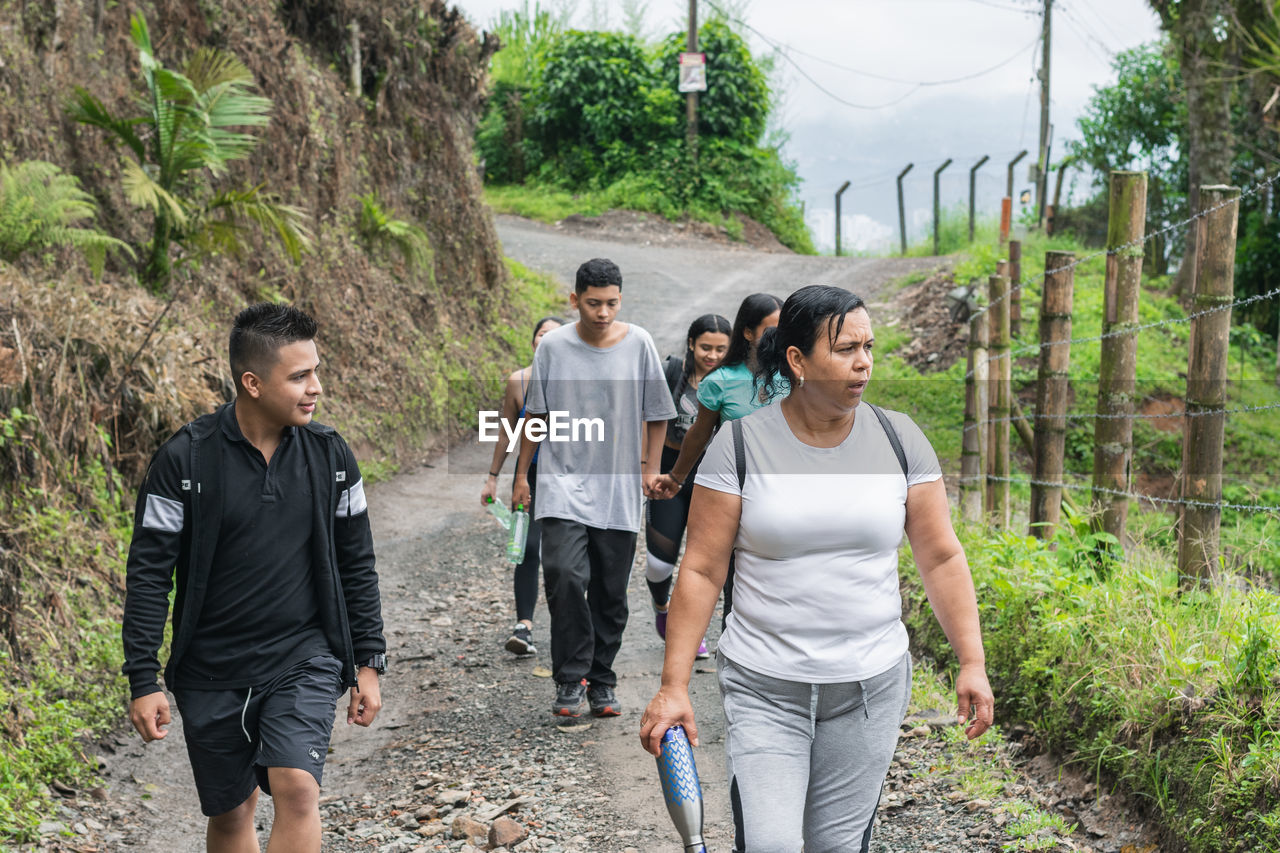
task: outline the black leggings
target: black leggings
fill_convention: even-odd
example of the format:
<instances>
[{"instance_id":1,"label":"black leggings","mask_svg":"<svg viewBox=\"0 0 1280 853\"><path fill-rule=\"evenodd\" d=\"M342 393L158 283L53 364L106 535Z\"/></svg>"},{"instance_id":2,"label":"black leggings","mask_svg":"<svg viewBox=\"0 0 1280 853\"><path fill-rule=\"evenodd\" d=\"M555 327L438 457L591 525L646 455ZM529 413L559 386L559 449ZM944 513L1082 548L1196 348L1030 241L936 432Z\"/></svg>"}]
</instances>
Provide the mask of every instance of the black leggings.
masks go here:
<instances>
[{"instance_id":1,"label":"black leggings","mask_svg":"<svg viewBox=\"0 0 1280 853\"><path fill-rule=\"evenodd\" d=\"M647 553L663 563L674 567L678 557L681 541L686 531L691 498L698 465L689 472L677 496L666 500L651 500L647 502L648 515L645 533ZM672 574L666 573L664 578L658 576L664 572L650 561L646 575L651 595L656 605L665 605L669 599L672 583ZM723 588L724 600L723 618L726 619L732 608L732 592L735 562L731 553L725 584ZM679 455L679 450L663 446L660 473L670 473Z\"/></svg>"},{"instance_id":2,"label":"black leggings","mask_svg":"<svg viewBox=\"0 0 1280 853\"><path fill-rule=\"evenodd\" d=\"M514 569L514 592L516 604L517 620L525 620L532 621L538 596L540 556L541 524L534 519L534 507L537 473L537 467L535 463L530 465L528 476L530 488L530 499L528 508L529 520L524 558Z\"/></svg>"}]
</instances>

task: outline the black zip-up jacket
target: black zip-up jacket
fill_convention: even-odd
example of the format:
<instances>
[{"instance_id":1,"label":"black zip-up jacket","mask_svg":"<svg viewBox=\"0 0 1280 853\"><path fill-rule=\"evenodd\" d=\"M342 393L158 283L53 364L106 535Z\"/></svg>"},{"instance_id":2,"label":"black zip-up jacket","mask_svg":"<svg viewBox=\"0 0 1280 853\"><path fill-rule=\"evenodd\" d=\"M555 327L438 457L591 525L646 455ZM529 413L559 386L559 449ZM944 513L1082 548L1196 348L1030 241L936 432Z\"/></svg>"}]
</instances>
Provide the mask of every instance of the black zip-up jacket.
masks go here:
<instances>
[{"instance_id":1,"label":"black zip-up jacket","mask_svg":"<svg viewBox=\"0 0 1280 853\"><path fill-rule=\"evenodd\" d=\"M226 445L218 434L221 408L184 426L155 453L138 496L133 536L127 564L126 597L122 629L125 662L121 670L129 677L132 699L162 690L157 675L170 594L176 577L171 651L164 673L170 684L194 633L204 599L218 535L222 509L222 453ZM314 502L312 542L317 603L325 639L342 661L344 684L355 687L358 664L386 651L372 538L361 479L349 446L333 428L314 422L294 432L306 460ZM177 482L179 494L163 494L173 486Z\"/></svg>"}]
</instances>

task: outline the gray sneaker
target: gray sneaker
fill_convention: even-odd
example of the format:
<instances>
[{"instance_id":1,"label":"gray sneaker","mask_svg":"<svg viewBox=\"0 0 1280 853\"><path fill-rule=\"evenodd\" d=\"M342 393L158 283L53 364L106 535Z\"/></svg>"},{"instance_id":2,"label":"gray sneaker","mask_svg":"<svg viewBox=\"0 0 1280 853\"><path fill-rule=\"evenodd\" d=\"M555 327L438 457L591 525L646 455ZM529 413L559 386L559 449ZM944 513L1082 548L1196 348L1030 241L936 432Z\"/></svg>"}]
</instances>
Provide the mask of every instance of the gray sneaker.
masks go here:
<instances>
[{"instance_id":1,"label":"gray sneaker","mask_svg":"<svg viewBox=\"0 0 1280 853\"><path fill-rule=\"evenodd\" d=\"M556 697L552 707L553 716L575 718L580 717L587 691L585 679L575 682L557 683Z\"/></svg>"}]
</instances>

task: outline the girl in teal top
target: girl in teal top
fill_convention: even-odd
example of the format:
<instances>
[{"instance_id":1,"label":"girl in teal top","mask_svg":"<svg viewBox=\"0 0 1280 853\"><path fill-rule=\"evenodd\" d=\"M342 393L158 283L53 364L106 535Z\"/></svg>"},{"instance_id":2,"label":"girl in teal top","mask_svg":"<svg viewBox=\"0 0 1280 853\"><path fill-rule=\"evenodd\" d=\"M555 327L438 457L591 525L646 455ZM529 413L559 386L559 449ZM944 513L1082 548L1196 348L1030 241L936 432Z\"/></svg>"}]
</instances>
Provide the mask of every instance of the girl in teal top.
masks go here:
<instances>
[{"instance_id":1,"label":"girl in teal top","mask_svg":"<svg viewBox=\"0 0 1280 853\"><path fill-rule=\"evenodd\" d=\"M769 294L755 293L744 299L737 313L732 331L729 350L722 365L703 379L698 388L699 409L695 421L684 438L679 457L670 471L662 476L654 490L654 496L661 499L670 498L677 494L720 424L742 417L770 402L762 400L752 374L755 363L755 347L765 329L776 326L780 317L781 300Z\"/></svg>"}]
</instances>

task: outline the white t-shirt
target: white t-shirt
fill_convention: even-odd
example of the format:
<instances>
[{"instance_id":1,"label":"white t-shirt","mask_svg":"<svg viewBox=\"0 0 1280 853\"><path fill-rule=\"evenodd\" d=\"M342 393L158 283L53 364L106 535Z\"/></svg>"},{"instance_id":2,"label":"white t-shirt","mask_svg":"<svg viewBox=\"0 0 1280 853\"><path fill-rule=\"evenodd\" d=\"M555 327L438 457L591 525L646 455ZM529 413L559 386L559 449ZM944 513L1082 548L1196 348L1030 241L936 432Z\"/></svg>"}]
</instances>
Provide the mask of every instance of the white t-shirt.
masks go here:
<instances>
[{"instance_id":1,"label":"white t-shirt","mask_svg":"<svg viewBox=\"0 0 1280 853\"><path fill-rule=\"evenodd\" d=\"M746 460L745 486L739 493L731 428L721 429L709 445L694 483L721 492L742 495L742 512L737 534L733 608L718 648L735 663L777 679L815 683L860 681L891 669L907 650L908 638L902 621L898 573L898 549L904 534L907 487L941 478L938 458L923 433L907 415L886 411L899 436L909 466L906 479L882 425L868 406L859 405L849 436L835 448L816 448L803 443L791 432L780 405L762 408L742 419Z\"/></svg>"}]
</instances>

